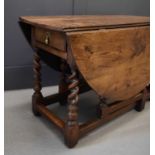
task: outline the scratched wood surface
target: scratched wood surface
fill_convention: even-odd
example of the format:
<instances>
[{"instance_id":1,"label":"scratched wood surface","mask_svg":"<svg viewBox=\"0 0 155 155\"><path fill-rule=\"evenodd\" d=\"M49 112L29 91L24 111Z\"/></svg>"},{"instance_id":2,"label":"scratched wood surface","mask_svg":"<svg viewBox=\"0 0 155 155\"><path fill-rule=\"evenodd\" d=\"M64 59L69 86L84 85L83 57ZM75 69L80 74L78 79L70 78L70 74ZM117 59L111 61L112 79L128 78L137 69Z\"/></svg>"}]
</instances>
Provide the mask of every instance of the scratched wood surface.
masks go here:
<instances>
[{"instance_id":1,"label":"scratched wood surface","mask_svg":"<svg viewBox=\"0 0 155 155\"><path fill-rule=\"evenodd\" d=\"M70 43L72 53L75 61L79 70L85 79L91 87L95 90L97 94L113 101L127 99L135 95L145 88L145 87L149 82L149 25L144 27L117 29L111 29L86 32L76 32L68 33L69 45Z\"/></svg>"},{"instance_id":2,"label":"scratched wood surface","mask_svg":"<svg viewBox=\"0 0 155 155\"><path fill-rule=\"evenodd\" d=\"M149 17L140 16L136 16L118 15L103 15L93 16L87 15L89 16L24 16L20 17L20 20L23 22L31 25L54 30L66 31L70 31L86 29L96 29L102 27L106 28L111 27L115 27L119 25L123 26L140 25L145 25L149 23Z\"/></svg>"}]
</instances>

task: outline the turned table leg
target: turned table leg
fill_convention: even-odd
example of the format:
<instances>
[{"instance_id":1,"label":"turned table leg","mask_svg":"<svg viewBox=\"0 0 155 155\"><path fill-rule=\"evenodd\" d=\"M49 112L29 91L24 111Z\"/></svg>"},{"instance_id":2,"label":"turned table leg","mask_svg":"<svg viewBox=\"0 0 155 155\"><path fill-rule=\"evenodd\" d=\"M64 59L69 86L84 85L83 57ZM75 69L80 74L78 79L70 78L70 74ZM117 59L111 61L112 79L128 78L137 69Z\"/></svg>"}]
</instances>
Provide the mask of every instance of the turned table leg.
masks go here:
<instances>
[{"instance_id":1,"label":"turned table leg","mask_svg":"<svg viewBox=\"0 0 155 155\"><path fill-rule=\"evenodd\" d=\"M74 71L73 70L70 76L68 76L68 81L69 83L68 88L70 91L69 95L68 96L68 114L64 132L66 145L71 148L78 142L79 136L79 132L78 115L78 94L79 90L78 83L79 83L76 77L76 72Z\"/></svg>"},{"instance_id":2,"label":"turned table leg","mask_svg":"<svg viewBox=\"0 0 155 155\"><path fill-rule=\"evenodd\" d=\"M32 110L35 116L39 116L40 115L37 109L37 105L40 103L41 103L42 98L41 89L41 75L40 71L41 69L40 58L38 50L37 49L35 53L34 51L33 65L34 79L34 93L32 97Z\"/></svg>"},{"instance_id":3,"label":"turned table leg","mask_svg":"<svg viewBox=\"0 0 155 155\"><path fill-rule=\"evenodd\" d=\"M147 88L145 88L142 93L143 93L142 99L138 101L135 107L135 110L139 112L141 112L145 107L145 103L147 100L147 92L148 94Z\"/></svg>"}]
</instances>

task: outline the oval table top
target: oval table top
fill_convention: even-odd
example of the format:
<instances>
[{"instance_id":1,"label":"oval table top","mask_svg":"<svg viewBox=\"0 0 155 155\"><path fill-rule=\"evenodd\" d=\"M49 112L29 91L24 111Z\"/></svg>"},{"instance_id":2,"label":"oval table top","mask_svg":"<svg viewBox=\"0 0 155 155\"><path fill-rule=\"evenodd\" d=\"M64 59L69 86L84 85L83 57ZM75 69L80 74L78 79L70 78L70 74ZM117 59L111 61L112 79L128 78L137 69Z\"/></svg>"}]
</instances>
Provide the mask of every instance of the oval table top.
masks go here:
<instances>
[{"instance_id":1,"label":"oval table top","mask_svg":"<svg viewBox=\"0 0 155 155\"><path fill-rule=\"evenodd\" d=\"M149 40L149 26L144 26L140 27L123 28L111 29L104 29L95 31L73 32L68 34L69 42L71 47L71 51L77 66L82 75L87 82L97 94L105 98L115 101L120 100L124 100L134 96L144 89L149 82L149 67L150 63L149 56L149 47L150 49Z\"/></svg>"}]
</instances>

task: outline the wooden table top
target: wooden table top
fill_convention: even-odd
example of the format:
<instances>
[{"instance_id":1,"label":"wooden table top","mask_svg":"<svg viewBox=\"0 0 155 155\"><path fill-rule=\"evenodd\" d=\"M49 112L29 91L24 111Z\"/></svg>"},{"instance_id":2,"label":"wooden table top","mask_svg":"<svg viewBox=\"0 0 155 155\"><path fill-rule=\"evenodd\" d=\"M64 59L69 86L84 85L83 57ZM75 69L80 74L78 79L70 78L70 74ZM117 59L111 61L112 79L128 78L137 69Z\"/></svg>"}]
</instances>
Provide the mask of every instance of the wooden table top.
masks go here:
<instances>
[{"instance_id":1,"label":"wooden table top","mask_svg":"<svg viewBox=\"0 0 155 155\"><path fill-rule=\"evenodd\" d=\"M29 24L28 27L33 26L33 35L28 36L33 36L32 40L35 40L36 44L35 46L58 56L65 59L70 66L72 66L72 62L75 62L77 68L80 72L85 80L89 85L98 95L103 97L112 101L126 100L134 96L144 89L149 82L149 40L150 36L149 17L140 16L110 15L103 16L102 14L98 16L30 16L20 17L20 21ZM44 43L47 37L48 43ZM28 35L27 30L25 34Z\"/></svg>"},{"instance_id":2,"label":"wooden table top","mask_svg":"<svg viewBox=\"0 0 155 155\"><path fill-rule=\"evenodd\" d=\"M120 27L123 26L127 26L138 25L136 26L143 25L148 25L150 20L149 17L143 16L137 16L119 15L100 15L94 16L90 15L86 16L85 15L83 16L24 16L20 17L20 21L31 25L36 26L42 27L54 30L67 31L79 29L88 28L102 27L104 28L115 27L119 25Z\"/></svg>"}]
</instances>

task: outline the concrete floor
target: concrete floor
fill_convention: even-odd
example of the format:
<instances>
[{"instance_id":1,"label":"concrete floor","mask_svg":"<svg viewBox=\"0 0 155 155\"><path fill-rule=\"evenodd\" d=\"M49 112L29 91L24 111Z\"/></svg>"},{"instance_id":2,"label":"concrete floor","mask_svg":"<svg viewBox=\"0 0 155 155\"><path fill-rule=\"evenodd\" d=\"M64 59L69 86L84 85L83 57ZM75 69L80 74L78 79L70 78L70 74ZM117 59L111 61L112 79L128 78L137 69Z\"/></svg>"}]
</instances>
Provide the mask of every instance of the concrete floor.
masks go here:
<instances>
[{"instance_id":1,"label":"concrete floor","mask_svg":"<svg viewBox=\"0 0 155 155\"><path fill-rule=\"evenodd\" d=\"M145 110L140 113L133 110L118 118L97 129L90 133L86 136L79 140L79 142L74 149L68 149L64 144L63 137L52 124L43 118L34 117L31 111L31 96L34 90L30 89L24 89L26 90L8 91L5 92L5 155L102 155L100 154L109 155L149 155L150 141L150 132L149 125L150 121L149 114L149 103L146 104ZM93 116L95 112L94 107L98 101L96 96L93 92L89 92L80 96L80 115L80 120L83 121ZM50 107L56 113L62 117L64 117L66 113L66 108L55 104ZM49 87L43 90L44 95L50 94L57 91L57 87Z\"/></svg>"}]
</instances>

